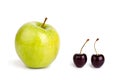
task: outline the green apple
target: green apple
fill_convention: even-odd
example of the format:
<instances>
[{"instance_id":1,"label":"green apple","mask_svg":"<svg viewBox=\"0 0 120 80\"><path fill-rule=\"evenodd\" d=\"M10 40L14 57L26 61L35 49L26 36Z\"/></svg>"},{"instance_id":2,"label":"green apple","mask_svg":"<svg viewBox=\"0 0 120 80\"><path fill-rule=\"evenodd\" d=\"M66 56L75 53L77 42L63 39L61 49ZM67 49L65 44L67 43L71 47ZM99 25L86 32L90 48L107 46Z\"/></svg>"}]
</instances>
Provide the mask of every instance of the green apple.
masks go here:
<instances>
[{"instance_id":1,"label":"green apple","mask_svg":"<svg viewBox=\"0 0 120 80\"><path fill-rule=\"evenodd\" d=\"M29 22L23 25L18 31L15 38L15 45L16 51L18 55L25 65L30 68L43 68L48 66L53 62L57 55L58 54L60 41L59 36L57 32L53 27L48 24L45 24L45 23L47 19L46 17L43 23L35 21L33 22Z\"/></svg>"}]
</instances>

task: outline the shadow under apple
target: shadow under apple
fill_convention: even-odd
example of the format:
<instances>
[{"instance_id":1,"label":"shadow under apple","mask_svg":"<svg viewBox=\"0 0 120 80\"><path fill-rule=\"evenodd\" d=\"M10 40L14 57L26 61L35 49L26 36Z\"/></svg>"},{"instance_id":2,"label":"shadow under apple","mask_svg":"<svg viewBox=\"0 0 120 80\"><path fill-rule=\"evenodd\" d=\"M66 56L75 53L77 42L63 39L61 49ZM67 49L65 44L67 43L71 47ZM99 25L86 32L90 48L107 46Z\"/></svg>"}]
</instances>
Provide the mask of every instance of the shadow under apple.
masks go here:
<instances>
[{"instance_id":1,"label":"shadow under apple","mask_svg":"<svg viewBox=\"0 0 120 80\"><path fill-rule=\"evenodd\" d=\"M49 67L50 65L47 67L37 68L33 68L25 66L20 60L16 60L12 61L13 65L19 68L23 68L32 69L45 69Z\"/></svg>"},{"instance_id":2,"label":"shadow under apple","mask_svg":"<svg viewBox=\"0 0 120 80\"><path fill-rule=\"evenodd\" d=\"M19 68L26 68L26 66L19 60L13 60L12 62L14 66L18 67Z\"/></svg>"}]
</instances>

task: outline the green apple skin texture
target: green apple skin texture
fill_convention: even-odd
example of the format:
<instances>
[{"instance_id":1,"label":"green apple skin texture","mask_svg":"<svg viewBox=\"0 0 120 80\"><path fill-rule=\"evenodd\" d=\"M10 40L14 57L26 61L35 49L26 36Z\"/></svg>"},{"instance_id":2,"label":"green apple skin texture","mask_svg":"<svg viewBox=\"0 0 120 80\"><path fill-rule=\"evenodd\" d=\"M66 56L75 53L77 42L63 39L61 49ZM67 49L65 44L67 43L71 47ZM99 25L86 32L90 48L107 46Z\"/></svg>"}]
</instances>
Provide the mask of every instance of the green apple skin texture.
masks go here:
<instances>
[{"instance_id":1,"label":"green apple skin texture","mask_svg":"<svg viewBox=\"0 0 120 80\"><path fill-rule=\"evenodd\" d=\"M47 24L44 25L45 28L41 27L42 23L38 22L34 22L36 21L32 22L29 22L23 25L18 31L15 38L15 45L16 51L21 60L22 60L27 67L34 68L41 68L49 66L54 60L56 57L58 53L60 41L59 36L56 30L51 26Z\"/></svg>"}]
</instances>

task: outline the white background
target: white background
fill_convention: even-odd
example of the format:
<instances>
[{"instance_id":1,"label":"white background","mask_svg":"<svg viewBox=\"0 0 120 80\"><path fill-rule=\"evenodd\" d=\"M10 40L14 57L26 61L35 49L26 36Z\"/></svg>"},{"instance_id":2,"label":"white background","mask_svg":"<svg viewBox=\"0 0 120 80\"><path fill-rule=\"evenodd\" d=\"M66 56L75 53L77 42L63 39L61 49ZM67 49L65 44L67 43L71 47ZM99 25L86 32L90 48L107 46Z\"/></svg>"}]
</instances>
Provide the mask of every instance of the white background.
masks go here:
<instances>
[{"instance_id":1,"label":"white background","mask_svg":"<svg viewBox=\"0 0 120 80\"><path fill-rule=\"evenodd\" d=\"M120 1L118 0L0 0L0 80L89 80L119 80L120 78L119 74L120 70L120 56L119 58L120 52L120 39L119 37L120 33L119 29L120 25ZM59 34L60 35L61 43L60 49L57 57L55 61L48 67L44 69L32 69L26 68L17 55L15 49L14 43L15 35L20 27L25 23L31 21L38 21L42 22L46 16L47 17L48 17L47 23L50 24L55 27ZM88 60L86 64L83 68L76 68L73 63L73 56L75 53L79 53L80 49L82 45L86 40L88 38L90 38L90 40L87 44L83 50L87 55L88 56ZM104 64L101 68L97 69L93 68L91 65L90 58L91 60L91 55L95 53L93 46L93 44L96 39L96 38L100 38L99 43L98 41L96 45L98 52L104 54L106 59Z\"/></svg>"}]
</instances>

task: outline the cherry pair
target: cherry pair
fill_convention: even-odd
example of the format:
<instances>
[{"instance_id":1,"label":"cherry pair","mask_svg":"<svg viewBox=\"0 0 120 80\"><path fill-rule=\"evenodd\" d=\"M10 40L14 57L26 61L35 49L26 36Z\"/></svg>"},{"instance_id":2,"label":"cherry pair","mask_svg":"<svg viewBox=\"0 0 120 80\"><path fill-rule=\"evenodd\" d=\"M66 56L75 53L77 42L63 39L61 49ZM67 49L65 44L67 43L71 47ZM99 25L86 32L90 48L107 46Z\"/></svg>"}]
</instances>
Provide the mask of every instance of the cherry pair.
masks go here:
<instances>
[{"instance_id":1,"label":"cherry pair","mask_svg":"<svg viewBox=\"0 0 120 80\"><path fill-rule=\"evenodd\" d=\"M82 53L82 50L85 45L89 40L88 38L85 43L83 45L81 49L79 54L75 54L73 57L73 61L77 68L78 67L82 67L86 64L87 60L87 55L84 53ZM96 68L100 68L103 64L105 60L104 55L100 54L98 54L95 46L96 42L100 39L98 37L94 43L94 49L96 53L97 54L93 54L91 57L91 61L92 65Z\"/></svg>"}]
</instances>

